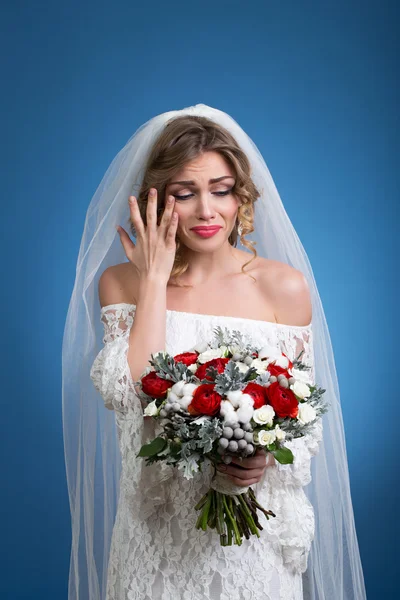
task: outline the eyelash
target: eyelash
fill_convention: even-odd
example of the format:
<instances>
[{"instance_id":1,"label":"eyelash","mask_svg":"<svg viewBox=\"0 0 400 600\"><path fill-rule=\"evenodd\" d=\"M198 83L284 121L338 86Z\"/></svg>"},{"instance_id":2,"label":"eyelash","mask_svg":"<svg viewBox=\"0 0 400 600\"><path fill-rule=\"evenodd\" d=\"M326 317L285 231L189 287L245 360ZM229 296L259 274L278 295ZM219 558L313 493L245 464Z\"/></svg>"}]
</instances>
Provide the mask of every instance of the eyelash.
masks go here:
<instances>
[{"instance_id":1,"label":"eyelash","mask_svg":"<svg viewBox=\"0 0 400 600\"><path fill-rule=\"evenodd\" d=\"M232 190L233 188L230 189L225 191L217 192L215 192L216 195L221 196L225 196L229 194ZM175 194L174 197L177 199L181 200L185 200L194 195L192 194L191 194L184 196L180 196Z\"/></svg>"}]
</instances>

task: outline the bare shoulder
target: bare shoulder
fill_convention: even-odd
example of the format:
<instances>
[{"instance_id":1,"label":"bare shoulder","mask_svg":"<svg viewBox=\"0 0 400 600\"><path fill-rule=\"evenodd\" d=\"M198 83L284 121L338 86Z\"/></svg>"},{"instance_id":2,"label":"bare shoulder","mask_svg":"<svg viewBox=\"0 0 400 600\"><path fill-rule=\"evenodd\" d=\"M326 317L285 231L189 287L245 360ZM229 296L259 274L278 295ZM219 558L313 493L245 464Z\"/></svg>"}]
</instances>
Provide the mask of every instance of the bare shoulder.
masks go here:
<instances>
[{"instance_id":1,"label":"bare shoulder","mask_svg":"<svg viewBox=\"0 0 400 600\"><path fill-rule=\"evenodd\" d=\"M304 326L312 322L312 307L310 291L307 280L302 272L295 268L283 262L266 259L262 259L262 268L260 268L260 283L262 288L265 292L267 298L272 301L275 307L275 312L278 322L291 325Z\"/></svg>"},{"instance_id":2,"label":"bare shoulder","mask_svg":"<svg viewBox=\"0 0 400 600\"><path fill-rule=\"evenodd\" d=\"M130 262L126 262L108 267L101 275L98 284L98 291L100 306L103 307L112 304L125 303L136 304L138 284L135 270Z\"/></svg>"}]
</instances>

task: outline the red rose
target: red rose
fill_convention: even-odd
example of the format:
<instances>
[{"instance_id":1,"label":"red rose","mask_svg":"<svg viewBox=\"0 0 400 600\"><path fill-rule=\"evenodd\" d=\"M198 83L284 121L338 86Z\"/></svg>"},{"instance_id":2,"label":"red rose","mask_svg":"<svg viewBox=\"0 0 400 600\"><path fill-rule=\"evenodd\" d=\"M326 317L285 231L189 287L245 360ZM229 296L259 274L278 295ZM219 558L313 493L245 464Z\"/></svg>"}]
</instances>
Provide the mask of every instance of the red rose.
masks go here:
<instances>
[{"instance_id":1,"label":"red rose","mask_svg":"<svg viewBox=\"0 0 400 600\"><path fill-rule=\"evenodd\" d=\"M214 416L219 413L222 398L215 390L213 384L202 384L196 388L193 394L193 398L187 409L190 414L195 415L203 415Z\"/></svg>"},{"instance_id":2,"label":"red rose","mask_svg":"<svg viewBox=\"0 0 400 600\"><path fill-rule=\"evenodd\" d=\"M279 382L275 382L265 389L265 394L267 399L267 403L271 405L277 416L282 418L289 417L295 418L298 414L298 405L299 403L295 395L291 389L280 386Z\"/></svg>"},{"instance_id":3,"label":"red rose","mask_svg":"<svg viewBox=\"0 0 400 600\"><path fill-rule=\"evenodd\" d=\"M158 376L155 371L151 371L141 379L142 387L143 392L152 397L157 399L160 398L164 398L168 389L174 385L173 381L163 379Z\"/></svg>"},{"instance_id":4,"label":"red rose","mask_svg":"<svg viewBox=\"0 0 400 600\"><path fill-rule=\"evenodd\" d=\"M179 354L175 356L174 357L175 362L180 362L186 365L187 366L189 366L193 364L197 361L198 354L194 352L184 352L186 353Z\"/></svg>"},{"instance_id":5,"label":"red rose","mask_svg":"<svg viewBox=\"0 0 400 600\"><path fill-rule=\"evenodd\" d=\"M253 398L254 402L254 409L257 409L266 404L266 399L265 392L266 388L254 382L250 382L241 392L248 394Z\"/></svg>"},{"instance_id":6,"label":"red rose","mask_svg":"<svg viewBox=\"0 0 400 600\"><path fill-rule=\"evenodd\" d=\"M217 358L209 361L199 366L195 373L196 377L197 377L201 380L205 378L211 381L213 379L206 374L206 369L211 366L217 369L218 373L223 373L226 365L230 358Z\"/></svg>"},{"instance_id":7,"label":"red rose","mask_svg":"<svg viewBox=\"0 0 400 600\"><path fill-rule=\"evenodd\" d=\"M273 363L270 363L267 368L268 371L271 375L276 376L283 374L288 378L291 376L288 371L288 370L293 368L293 362L288 359L289 363L287 368L285 368L278 366ZM288 358L285 353L281 353L287 358Z\"/></svg>"}]
</instances>

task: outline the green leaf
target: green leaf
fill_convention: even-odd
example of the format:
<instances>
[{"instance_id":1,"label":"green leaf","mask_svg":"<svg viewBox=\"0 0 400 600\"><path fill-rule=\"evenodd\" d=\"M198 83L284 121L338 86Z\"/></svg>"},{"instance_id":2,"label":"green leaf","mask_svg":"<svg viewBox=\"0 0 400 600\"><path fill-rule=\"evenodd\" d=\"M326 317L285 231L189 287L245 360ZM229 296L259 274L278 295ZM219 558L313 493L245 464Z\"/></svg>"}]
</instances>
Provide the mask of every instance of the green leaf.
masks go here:
<instances>
[{"instance_id":1,"label":"green leaf","mask_svg":"<svg viewBox=\"0 0 400 600\"><path fill-rule=\"evenodd\" d=\"M157 455L160 452L166 447L167 443L165 439L161 437L157 437L148 444L143 445L138 453L137 457L149 457Z\"/></svg>"},{"instance_id":2,"label":"green leaf","mask_svg":"<svg viewBox=\"0 0 400 600\"><path fill-rule=\"evenodd\" d=\"M284 447L282 447L277 450L273 450L272 453L277 461L282 464L292 464L293 462L293 455L292 451L288 448Z\"/></svg>"}]
</instances>

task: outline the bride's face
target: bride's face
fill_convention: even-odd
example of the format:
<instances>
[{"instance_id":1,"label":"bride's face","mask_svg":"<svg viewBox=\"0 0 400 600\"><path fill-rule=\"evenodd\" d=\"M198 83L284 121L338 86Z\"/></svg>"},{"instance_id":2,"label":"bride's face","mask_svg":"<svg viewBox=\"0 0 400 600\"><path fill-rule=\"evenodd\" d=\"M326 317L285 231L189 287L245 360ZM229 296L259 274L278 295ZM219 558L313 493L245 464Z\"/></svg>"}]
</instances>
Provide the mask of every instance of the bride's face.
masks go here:
<instances>
[{"instance_id":1,"label":"bride's face","mask_svg":"<svg viewBox=\"0 0 400 600\"><path fill-rule=\"evenodd\" d=\"M220 154L210 150L189 163L177 174L167 186L166 191L166 198L172 194L175 199L175 210L179 215L177 235L182 243L189 248L196 251L214 251L226 242L234 227L240 201L232 192L235 182L234 171ZM191 228L199 226L203 227L214 226L220 227L214 235L202 236Z\"/></svg>"}]
</instances>

